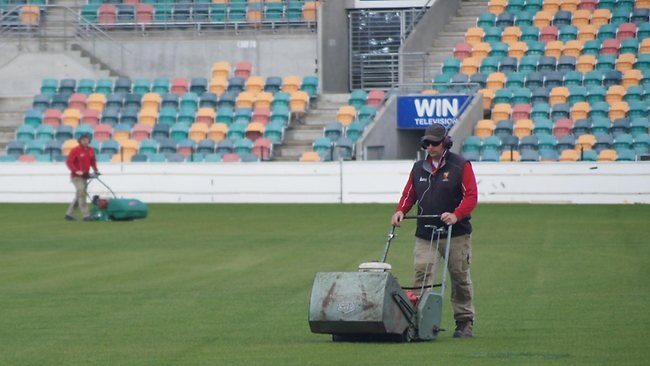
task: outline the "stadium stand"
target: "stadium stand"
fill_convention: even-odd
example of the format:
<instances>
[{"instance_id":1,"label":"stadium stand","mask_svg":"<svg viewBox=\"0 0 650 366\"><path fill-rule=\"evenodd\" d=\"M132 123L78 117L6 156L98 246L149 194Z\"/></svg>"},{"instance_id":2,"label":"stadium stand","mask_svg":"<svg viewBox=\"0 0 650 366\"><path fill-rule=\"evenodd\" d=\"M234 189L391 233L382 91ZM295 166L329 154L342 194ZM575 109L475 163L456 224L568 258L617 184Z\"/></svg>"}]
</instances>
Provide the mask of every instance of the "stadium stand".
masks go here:
<instances>
[{"instance_id":1,"label":"stadium stand","mask_svg":"<svg viewBox=\"0 0 650 366\"><path fill-rule=\"evenodd\" d=\"M434 79L433 89L443 93L445 87L436 85L436 81L451 82L484 78L487 82L478 92L484 96L485 119L477 122L473 134L463 142L463 152L469 160L495 161L494 145L502 161L571 161L591 159L602 161L630 161L649 153L644 147L630 149L638 137L640 147L646 140L649 103L645 98L650 80L650 47L650 37L647 6L638 1L540 1L538 7L531 2L491 0L487 11L478 16L475 27L466 30L464 40L456 44L453 56L442 61L441 72ZM513 135L519 142L505 144ZM493 143L493 136L502 140L500 145ZM555 145L550 142L552 138L558 139Z\"/></svg>"}]
</instances>

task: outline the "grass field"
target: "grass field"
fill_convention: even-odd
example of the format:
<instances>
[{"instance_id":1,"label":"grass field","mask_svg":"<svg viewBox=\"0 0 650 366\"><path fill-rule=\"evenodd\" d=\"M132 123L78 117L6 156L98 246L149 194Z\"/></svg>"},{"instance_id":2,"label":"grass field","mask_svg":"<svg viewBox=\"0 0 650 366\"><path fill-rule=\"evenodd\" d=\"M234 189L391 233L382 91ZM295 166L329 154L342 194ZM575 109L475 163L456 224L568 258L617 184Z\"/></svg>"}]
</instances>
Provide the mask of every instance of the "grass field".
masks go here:
<instances>
[{"instance_id":1,"label":"grass field","mask_svg":"<svg viewBox=\"0 0 650 366\"><path fill-rule=\"evenodd\" d=\"M142 221L126 223L64 222L64 205L25 205L1 204L0 217L0 365L392 365L443 364L470 365L635 365L648 364L650 327L648 280L650 276L650 206L480 205L474 213L473 274L477 312L474 339L457 340L445 331L437 341L411 344L332 343L329 336L310 333L306 317L313 274L319 271L354 271L359 263L381 257L394 205L150 205L150 217ZM395 240L389 259L403 285L410 282L414 223L406 223ZM446 305L443 327L453 328L450 306Z\"/></svg>"}]
</instances>

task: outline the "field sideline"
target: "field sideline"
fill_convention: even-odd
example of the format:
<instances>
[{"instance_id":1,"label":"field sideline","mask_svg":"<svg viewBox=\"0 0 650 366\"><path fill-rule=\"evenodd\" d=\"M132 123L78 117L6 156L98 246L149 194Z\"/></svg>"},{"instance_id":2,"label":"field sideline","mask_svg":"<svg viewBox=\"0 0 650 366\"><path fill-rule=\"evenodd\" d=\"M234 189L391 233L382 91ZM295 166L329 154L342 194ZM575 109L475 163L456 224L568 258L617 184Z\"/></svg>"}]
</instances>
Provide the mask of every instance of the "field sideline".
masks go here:
<instances>
[{"instance_id":1,"label":"field sideline","mask_svg":"<svg viewBox=\"0 0 650 366\"><path fill-rule=\"evenodd\" d=\"M150 205L150 217L143 221L124 223L64 222L64 204L1 204L0 215L0 365L405 365L430 364L485 365L647 365L650 330L650 291L645 281L650 277L650 205L480 205L474 215L473 275L477 312L474 339L454 340L448 330L435 342L408 344L378 344L332 343L329 336L311 334L306 320L313 273L320 271L354 271L359 263L381 257L394 205ZM414 223L404 224L388 258L403 285L410 283ZM454 329L447 296L443 327Z\"/></svg>"}]
</instances>

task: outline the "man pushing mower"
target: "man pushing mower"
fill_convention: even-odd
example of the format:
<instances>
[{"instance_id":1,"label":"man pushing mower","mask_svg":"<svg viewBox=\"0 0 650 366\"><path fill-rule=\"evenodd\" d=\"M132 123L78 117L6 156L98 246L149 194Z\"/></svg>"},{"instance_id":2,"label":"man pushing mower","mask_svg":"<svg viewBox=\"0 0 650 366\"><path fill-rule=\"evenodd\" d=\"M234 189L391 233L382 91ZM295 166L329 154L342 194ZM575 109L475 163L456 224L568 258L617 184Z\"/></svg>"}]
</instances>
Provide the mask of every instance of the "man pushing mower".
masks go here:
<instances>
[{"instance_id":1,"label":"man pushing mower","mask_svg":"<svg viewBox=\"0 0 650 366\"><path fill-rule=\"evenodd\" d=\"M99 173L96 163L94 150L90 145L91 137L87 134L82 134L78 139L79 145L72 149L67 157L66 164L71 174L71 181L74 186L76 191L75 196L68 208L65 215L65 219L69 221L75 221L74 216L77 206L82 213L84 221L95 221L91 215L86 201L88 180L90 176L90 170L91 166L97 176Z\"/></svg>"}]
</instances>

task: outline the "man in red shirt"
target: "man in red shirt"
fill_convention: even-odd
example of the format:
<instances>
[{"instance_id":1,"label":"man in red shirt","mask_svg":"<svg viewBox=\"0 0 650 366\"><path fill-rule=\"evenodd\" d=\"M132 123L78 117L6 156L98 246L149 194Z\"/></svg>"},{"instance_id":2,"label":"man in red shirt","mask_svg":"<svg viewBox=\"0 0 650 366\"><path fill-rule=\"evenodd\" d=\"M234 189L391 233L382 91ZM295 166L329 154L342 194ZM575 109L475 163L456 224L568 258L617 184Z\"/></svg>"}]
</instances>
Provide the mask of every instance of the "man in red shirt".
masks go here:
<instances>
[{"instance_id":1,"label":"man in red shirt","mask_svg":"<svg viewBox=\"0 0 650 366\"><path fill-rule=\"evenodd\" d=\"M74 221L74 212L78 206L83 216L83 221L93 221L88 208L86 200L87 192L87 182L91 166L97 175L98 171L94 150L90 145L90 136L86 134L80 136L78 140L79 145L72 149L67 157L66 164L71 173L71 180L76 190L76 194L72 202L71 202L65 215L65 219L69 221Z\"/></svg>"},{"instance_id":2,"label":"man in red shirt","mask_svg":"<svg viewBox=\"0 0 650 366\"><path fill-rule=\"evenodd\" d=\"M448 267L451 280L451 300L456 322L456 329L453 336L457 338L471 337L473 333L474 310L473 301L473 288L469 270L471 259L471 231L470 214L477 204L478 189L471 163L461 156L450 151L452 144L445 127L439 124L435 124L427 128L421 140L421 147L428 152L426 159L418 161L414 164L395 213L391 219L392 225L399 225L408 211L417 203L417 215L439 215L441 219L430 219L418 218L415 249L415 269L414 288L429 288L432 284L432 271L440 256L445 254L446 243L441 243L438 252L431 248L431 239L434 234L431 225L438 227L453 225Z\"/></svg>"}]
</instances>

